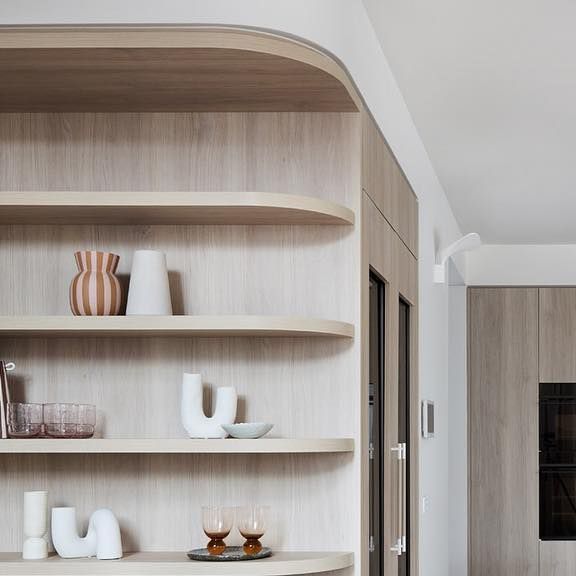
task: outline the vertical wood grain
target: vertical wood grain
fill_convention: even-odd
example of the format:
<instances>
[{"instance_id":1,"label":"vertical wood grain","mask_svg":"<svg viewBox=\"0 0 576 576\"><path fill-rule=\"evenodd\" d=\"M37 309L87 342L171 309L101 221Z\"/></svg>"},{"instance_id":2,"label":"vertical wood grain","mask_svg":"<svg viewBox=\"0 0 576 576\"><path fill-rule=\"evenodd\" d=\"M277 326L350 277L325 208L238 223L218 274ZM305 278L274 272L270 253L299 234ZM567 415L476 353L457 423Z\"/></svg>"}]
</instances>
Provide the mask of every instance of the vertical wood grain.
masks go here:
<instances>
[{"instance_id":1,"label":"vertical wood grain","mask_svg":"<svg viewBox=\"0 0 576 576\"><path fill-rule=\"evenodd\" d=\"M385 217L412 253L418 256L418 201L405 176L389 148L378 127L369 114L364 111L362 118L363 141L362 146L362 184L365 191L372 199Z\"/></svg>"},{"instance_id":2,"label":"vertical wood grain","mask_svg":"<svg viewBox=\"0 0 576 576\"><path fill-rule=\"evenodd\" d=\"M469 417L469 576L538 576L538 298L538 290L533 288L474 288L469 290Z\"/></svg>"},{"instance_id":3,"label":"vertical wood grain","mask_svg":"<svg viewBox=\"0 0 576 576\"><path fill-rule=\"evenodd\" d=\"M127 191L258 191L303 194L333 200L358 211L360 200L360 118L354 114L215 114L0 114L0 190ZM273 436L356 436L360 426L358 387L359 343L290 338L142 339L0 339L0 355L18 363L13 383L19 397L37 401L80 401L96 403L99 410L99 437L184 437L179 418L181 372L201 372L209 386L235 385L241 397L239 419L273 421ZM120 255L119 277L126 281L134 249L151 248L166 251L175 311L180 314L281 314L323 317L358 323L360 229L352 227L294 226L0 226L0 265L11 273L0 275L1 314L69 314L68 285L75 273L73 250L88 247L107 249ZM48 488L53 502L79 506L82 522L96 507L109 506L119 514L129 550L184 550L204 543L196 516L202 504L258 502L271 505L277 517L268 541L279 549L358 550L356 532L359 495L359 456L333 456L138 456L0 456L0 503L4 520L0 525L0 551L14 551L21 546L21 492L29 487Z\"/></svg>"},{"instance_id":4,"label":"vertical wood grain","mask_svg":"<svg viewBox=\"0 0 576 576\"><path fill-rule=\"evenodd\" d=\"M576 573L576 542L572 541L540 541L540 576L571 576Z\"/></svg>"},{"instance_id":5,"label":"vertical wood grain","mask_svg":"<svg viewBox=\"0 0 576 576\"><path fill-rule=\"evenodd\" d=\"M540 345L539 349L540 369L540 382L571 382L576 381L576 288L568 287L554 287L552 288L540 288L539 292L540 304Z\"/></svg>"}]
</instances>

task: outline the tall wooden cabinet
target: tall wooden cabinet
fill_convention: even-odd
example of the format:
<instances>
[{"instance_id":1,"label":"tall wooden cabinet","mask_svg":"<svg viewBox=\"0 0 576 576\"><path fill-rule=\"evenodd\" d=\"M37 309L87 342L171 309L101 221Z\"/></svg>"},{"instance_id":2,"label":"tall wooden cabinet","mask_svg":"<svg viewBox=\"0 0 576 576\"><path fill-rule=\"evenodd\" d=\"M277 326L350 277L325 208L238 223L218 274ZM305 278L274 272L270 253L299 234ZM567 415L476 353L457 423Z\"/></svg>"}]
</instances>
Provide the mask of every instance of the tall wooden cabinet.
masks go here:
<instances>
[{"instance_id":1,"label":"tall wooden cabinet","mask_svg":"<svg viewBox=\"0 0 576 576\"><path fill-rule=\"evenodd\" d=\"M547 384L576 382L576 287L554 287L532 288L469 288L469 353L468 357L469 385L469 554L470 576L536 576L572 576L576 564L576 541L539 540L539 387Z\"/></svg>"},{"instance_id":2,"label":"tall wooden cabinet","mask_svg":"<svg viewBox=\"0 0 576 576\"><path fill-rule=\"evenodd\" d=\"M469 414L469 558L470 576L538 576L538 439L537 418L538 384L538 290L533 288L474 288L469 290Z\"/></svg>"}]
</instances>

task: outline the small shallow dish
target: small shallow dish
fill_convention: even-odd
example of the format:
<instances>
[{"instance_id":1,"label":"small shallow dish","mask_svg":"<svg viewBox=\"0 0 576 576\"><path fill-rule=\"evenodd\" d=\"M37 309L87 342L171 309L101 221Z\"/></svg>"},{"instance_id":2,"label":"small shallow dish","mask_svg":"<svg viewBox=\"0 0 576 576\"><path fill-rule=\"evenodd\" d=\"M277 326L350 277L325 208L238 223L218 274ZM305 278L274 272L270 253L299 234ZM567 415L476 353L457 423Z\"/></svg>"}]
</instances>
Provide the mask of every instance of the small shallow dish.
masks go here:
<instances>
[{"instance_id":1,"label":"small shallow dish","mask_svg":"<svg viewBox=\"0 0 576 576\"><path fill-rule=\"evenodd\" d=\"M211 555L206 548L192 550L187 553L189 559L197 561L225 562L236 561L245 561L262 559L272 556L271 548L263 547L261 551L256 554L250 555L245 554L242 546L228 546L222 554L218 555Z\"/></svg>"},{"instance_id":2,"label":"small shallow dish","mask_svg":"<svg viewBox=\"0 0 576 576\"><path fill-rule=\"evenodd\" d=\"M241 423L228 425L223 423L222 427L231 437L238 439L254 439L259 438L265 435L273 428L273 424L260 422L254 423Z\"/></svg>"}]
</instances>

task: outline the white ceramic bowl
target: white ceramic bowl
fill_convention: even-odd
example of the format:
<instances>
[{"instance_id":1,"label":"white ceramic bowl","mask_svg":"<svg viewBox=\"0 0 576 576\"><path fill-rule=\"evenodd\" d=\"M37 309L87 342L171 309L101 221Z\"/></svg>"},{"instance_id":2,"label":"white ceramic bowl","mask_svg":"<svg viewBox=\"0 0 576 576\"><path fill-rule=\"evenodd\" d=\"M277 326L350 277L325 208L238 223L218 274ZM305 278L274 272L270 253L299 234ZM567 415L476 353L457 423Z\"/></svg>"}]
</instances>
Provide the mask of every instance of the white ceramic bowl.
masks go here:
<instances>
[{"instance_id":1,"label":"white ceramic bowl","mask_svg":"<svg viewBox=\"0 0 576 576\"><path fill-rule=\"evenodd\" d=\"M242 423L227 425L222 423L222 427L231 437L239 439L254 439L259 438L265 435L273 428L273 424L260 422L254 423Z\"/></svg>"}]
</instances>

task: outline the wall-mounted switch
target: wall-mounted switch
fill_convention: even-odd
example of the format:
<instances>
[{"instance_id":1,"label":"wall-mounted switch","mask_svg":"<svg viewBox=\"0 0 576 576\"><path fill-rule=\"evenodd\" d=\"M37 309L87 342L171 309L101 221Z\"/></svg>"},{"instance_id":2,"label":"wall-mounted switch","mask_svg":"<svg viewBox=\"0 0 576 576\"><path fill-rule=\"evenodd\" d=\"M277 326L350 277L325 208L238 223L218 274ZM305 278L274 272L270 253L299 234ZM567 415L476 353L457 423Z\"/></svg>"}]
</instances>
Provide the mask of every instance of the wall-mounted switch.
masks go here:
<instances>
[{"instance_id":1,"label":"wall-mounted switch","mask_svg":"<svg viewBox=\"0 0 576 576\"><path fill-rule=\"evenodd\" d=\"M421 404L421 415L422 437L427 439L434 437L435 423L435 411L434 402L427 400L423 400Z\"/></svg>"}]
</instances>

